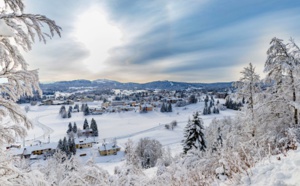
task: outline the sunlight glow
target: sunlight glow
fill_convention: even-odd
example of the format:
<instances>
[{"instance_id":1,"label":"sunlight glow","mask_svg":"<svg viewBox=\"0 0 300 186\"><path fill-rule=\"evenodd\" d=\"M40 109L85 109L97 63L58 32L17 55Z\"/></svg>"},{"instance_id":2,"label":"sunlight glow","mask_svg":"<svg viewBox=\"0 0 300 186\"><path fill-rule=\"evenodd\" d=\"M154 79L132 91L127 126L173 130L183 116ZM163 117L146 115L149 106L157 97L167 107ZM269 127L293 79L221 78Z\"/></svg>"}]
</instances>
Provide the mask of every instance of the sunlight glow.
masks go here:
<instances>
[{"instance_id":1,"label":"sunlight glow","mask_svg":"<svg viewBox=\"0 0 300 186\"><path fill-rule=\"evenodd\" d=\"M86 67L94 73L100 73L104 71L107 66L105 62L109 55L109 50L121 44L122 33L119 28L113 25L109 20L107 15L105 11L99 7L94 7L84 12L78 16L78 20L75 24L75 29L73 36L78 39L78 41L83 43L90 53L90 56L86 59L85 63Z\"/></svg>"}]
</instances>

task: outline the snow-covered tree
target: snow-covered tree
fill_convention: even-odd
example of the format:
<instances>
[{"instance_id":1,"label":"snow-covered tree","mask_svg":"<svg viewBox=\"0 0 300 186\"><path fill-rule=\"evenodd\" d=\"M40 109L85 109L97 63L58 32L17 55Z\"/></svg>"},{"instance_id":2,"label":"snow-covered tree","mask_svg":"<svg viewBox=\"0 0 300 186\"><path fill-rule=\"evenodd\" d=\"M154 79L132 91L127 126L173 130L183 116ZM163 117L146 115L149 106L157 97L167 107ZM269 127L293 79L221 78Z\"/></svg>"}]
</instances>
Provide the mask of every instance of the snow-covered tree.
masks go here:
<instances>
[{"instance_id":1,"label":"snow-covered tree","mask_svg":"<svg viewBox=\"0 0 300 186\"><path fill-rule=\"evenodd\" d=\"M93 136L98 136L98 130L96 120L95 122L94 118L92 118L91 123L91 125L90 126L93 131Z\"/></svg>"},{"instance_id":2,"label":"snow-covered tree","mask_svg":"<svg viewBox=\"0 0 300 186\"><path fill-rule=\"evenodd\" d=\"M206 143L204 137L204 129L203 122L202 118L199 118L199 115L197 111L193 116L193 119L188 121L188 123L186 127L185 126L184 134L183 147L184 153L187 153L190 149L195 148L201 151L205 151L206 147Z\"/></svg>"},{"instance_id":3,"label":"snow-covered tree","mask_svg":"<svg viewBox=\"0 0 300 186\"><path fill-rule=\"evenodd\" d=\"M22 49L26 52L30 50L37 37L41 41L46 42L46 38L50 38L57 34L60 36L60 27L52 20L43 15L35 14L25 13L25 5L22 0L6 0L1 2L0 7L0 57L1 55L0 64L0 78L7 79L7 83L0 84L1 93L0 100L0 121L0 155L1 159L0 172L0 183L3 185L39 185L46 184L38 180L42 179L42 175L37 175L35 171L23 171L14 167L10 159L3 159L2 157L8 157L6 152L3 152L2 147L3 143L13 143L18 137L23 138L27 135L26 129L32 128L32 123L26 116L21 108L15 103L23 96L33 96L35 90L41 94L38 79L38 70L28 70L28 64L19 50ZM42 29L43 26L48 26L50 33L47 33L47 29Z\"/></svg>"},{"instance_id":4,"label":"snow-covered tree","mask_svg":"<svg viewBox=\"0 0 300 186\"><path fill-rule=\"evenodd\" d=\"M89 127L89 125L87 119L84 120L83 129L88 129Z\"/></svg>"},{"instance_id":5,"label":"snow-covered tree","mask_svg":"<svg viewBox=\"0 0 300 186\"><path fill-rule=\"evenodd\" d=\"M162 146L158 140L146 138L141 138L138 143L135 151L138 156L140 159L141 164L143 168L147 168L154 167L157 161L162 155Z\"/></svg>"},{"instance_id":6,"label":"snow-covered tree","mask_svg":"<svg viewBox=\"0 0 300 186\"><path fill-rule=\"evenodd\" d=\"M72 130L72 126L71 122L69 122L68 127L67 133L70 133Z\"/></svg>"},{"instance_id":7,"label":"snow-covered tree","mask_svg":"<svg viewBox=\"0 0 300 186\"><path fill-rule=\"evenodd\" d=\"M73 133L75 133L76 135L77 131L77 126L75 121L72 129Z\"/></svg>"},{"instance_id":8,"label":"snow-covered tree","mask_svg":"<svg viewBox=\"0 0 300 186\"><path fill-rule=\"evenodd\" d=\"M168 112L172 112L172 105L173 104L169 103L168 108Z\"/></svg>"},{"instance_id":9,"label":"snow-covered tree","mask_svg":"<svg viewBox=\"0 0 300 186\"><path fill-rule=\"evenodd\" d=\"M265 67L264 71L267 73L266 77L266 81L273 85L269 90L273 95L273 99L271 100L276 100L278 106L282 109L288 110L292 110L293 114L293 123L298 125L299 121L299 115L297 103L297 92L299 92L298 84L299 78L299 56L297 56L297 51L299 51L296 44L292 40L290 44L284 44L283 40L276 38L272 38L270 45L271 45L267 52L268 57L265 63ZM283 117L290 117L282 113L278 113L277 116L282 118Z\"/></svg>"}]
</instances>

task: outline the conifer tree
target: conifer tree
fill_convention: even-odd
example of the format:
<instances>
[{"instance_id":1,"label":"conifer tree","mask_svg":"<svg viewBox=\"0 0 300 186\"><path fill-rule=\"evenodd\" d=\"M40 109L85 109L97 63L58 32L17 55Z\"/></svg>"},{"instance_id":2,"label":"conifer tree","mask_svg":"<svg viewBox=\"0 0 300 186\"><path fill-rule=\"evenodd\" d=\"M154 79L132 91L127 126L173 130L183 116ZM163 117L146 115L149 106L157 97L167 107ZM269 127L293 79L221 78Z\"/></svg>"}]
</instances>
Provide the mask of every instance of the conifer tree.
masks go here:
<instances>
[{"instance_id":1,"label":"conifer tree","mask_svg":"<svg viewBox=\"0 0 300 186\"><path fill-rule=\"evenodd\" d=\"M84 114L85 116L90 114L90 111L88 105L86 104L84 108Z\"/></svg>"},{"instance_id":2,"label":"conifer tree","mask_svg":"<svg viewBox=\"0 0 300 186\"><path fill-rule=\"evenodd\" d=\"M195 148L201 151L205 151L206 147L206 143L204 137L204 130L203 121L199 116L198 112L197 112L193 115L193 119L191 121L190 118L187 125L185 128L184 132L183 149L184 153L186 153L191 149L194 147Z\"/></svg>"},{"instance_id":3,"label":"conifer tree","mask_svg":"<svg viewBox=\"0 0 300 186\"><path fill-rule=\"evenodd\" d=\"M161 107L160 112L166 112L166 107L164 102Z\"/></svg>"},{"instance_id":4,"label":"conifer tree","mask_svg":"<svg viewBox=\"0 0 300 186\"><path fill-rule=\"evenodd\" d=\"M168 112L172 112L172 107L171 103L169 103L168 108Z\"/></svg>"},{"instance_id":5,"label":"conifer tree","mask_svg":"<svg viewBox=\"0 0 300 186\"><path fill-rule=\"evenodd\" d=\"M77 126L75 122L74 123L73 128L72 129L75 134L77 133Z\"/></svg>"},{"instance_id":6,"label":"conifer tree","mask_svg":"<svg viewBox=\"0 0 300 186\"><path fill-rule=\"evenodd\" d=\"M93 136L98 136L98 130L96 122L94 119L95 118L92 118L91 123L91 125L90 126L93 131Z\"/></svg>"},{"instance_id":7,"label":"conifer tree","mask_svg":"<svg viewBox=\"0 0 300 186\"><path fill-rule=\"evenodd\" d=\"M67 133L71 132L72 130L72 125L70 121L69 123Z\"/></svg>"},{"instance_id":8,"label":"conifer tree","mask_svg":"<svg viewBox=\"0 0 300 186\"><path fill-rule=\"evenodd\" d=\"M84 120L83 128L84 130L89 128L89 125L87 119Z\"/></svg>"}]
</instances>

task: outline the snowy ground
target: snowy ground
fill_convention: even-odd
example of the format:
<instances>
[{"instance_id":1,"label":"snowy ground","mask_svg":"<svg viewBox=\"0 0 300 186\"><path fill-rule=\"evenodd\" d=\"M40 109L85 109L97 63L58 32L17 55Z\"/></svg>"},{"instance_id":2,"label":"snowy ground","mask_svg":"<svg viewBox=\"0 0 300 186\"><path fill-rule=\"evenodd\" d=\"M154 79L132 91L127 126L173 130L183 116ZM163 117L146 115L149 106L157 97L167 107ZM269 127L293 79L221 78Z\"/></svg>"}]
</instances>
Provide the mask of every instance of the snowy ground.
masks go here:
<instances>
[{"instance_id":1,"label":"snowy ground","mask_svg":"<svg viewBox=\"0 0 300 186\"><path fill-rule=\"evenodd\" d=\"M202 111L204 106L204 102L199 103L186 106L186 108L182 107L173 107L173 113L161 113L158 108L154 111L142 114L134 111L118 113L106 113L102 115L94 116L83 116L83 112L76 113L72 113L72 117L68 119L62 119L58 113L61 106L30 106L30 110L27 114L29 118L33 121L35 128L29 131L29 135L26 139L26 145L30 145L35 140L39 140L47 142L49 134L51 142L56 142L66 136L66 132L69 122L76 122L77 126L81 129L85 118L90 122L93 117L96 120L99 132L99 139L95 139L101 143L103 138L117 138L118 143L123 149L125 143L129 138L135 141L139 140L140 138L147 137L155 139L161 142L162 145L171 149L172 154L177 154L183 151L182 150L181 141L183 137L183 130L192 114L197 111ZM114 167L122 164L124 158L124 153L120 152L116 155L104 157L99 155L96 148L88 149L78 150L78 155L84 153L88 155L84 157L80 157L84 162L91 158L102 167L112 173ZM205 126L209 125L212 119L216 117L221 118L225 116L231 116L235 115L235 111L227 110L217 114L202 116ZM164 124L169 123L174 120L178 121L178 126L172 131L164 128ZM87 103L90 105L100 105L99 101L92 103Z\"/></svg>"},{"instance_id":2,"label":"snowy ground","mask_svg":"<svg viewBox=\"0 0 300 186\"><path fill-rule=\"evenodd\" d=\"M251 176L243 176L240 185L247 186L253 185L254 186L300 186L300 148L297 150L290 150L285 157L283 154L267 158L259 163L254 167L249 170ZM223 185L230 185L230 183L225 184Z\"/></svg>"}]
</instances>

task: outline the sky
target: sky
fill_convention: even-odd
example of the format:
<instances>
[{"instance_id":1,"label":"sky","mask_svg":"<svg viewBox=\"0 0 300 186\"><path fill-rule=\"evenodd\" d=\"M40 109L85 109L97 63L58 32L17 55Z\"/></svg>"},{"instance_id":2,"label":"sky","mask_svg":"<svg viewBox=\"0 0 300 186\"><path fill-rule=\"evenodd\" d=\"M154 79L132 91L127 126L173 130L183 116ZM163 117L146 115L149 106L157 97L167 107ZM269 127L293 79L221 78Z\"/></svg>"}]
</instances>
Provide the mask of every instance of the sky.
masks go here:
<instances>
[{"instance_id":1,"label":"sky","mask_svg":"<svg viewBox=\"0 0 300 186\"><path fill-rule=\"evenodd\" d=\"M241 70L251 62L256 68L257 73L264 77L263 69L270 40L274 37L280 38L287 42L292 37L300 46L300 0L274 0L270 1L256 0L159 0L104 0L100 1L90 0L53 0L49 1L33 0L25 0L25 13L43 14L52 19L63 29L61 38L55 37L46 44L36 42L32 50L24 55L31 69L39 69L40 82L50 82L63 80L86 79L92 80L101 79L109 79L124 82L147 82L159 80L165 80L187 82L225 82L239 80Z\"/></svg>"}]
</instances>

